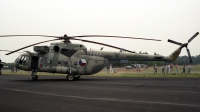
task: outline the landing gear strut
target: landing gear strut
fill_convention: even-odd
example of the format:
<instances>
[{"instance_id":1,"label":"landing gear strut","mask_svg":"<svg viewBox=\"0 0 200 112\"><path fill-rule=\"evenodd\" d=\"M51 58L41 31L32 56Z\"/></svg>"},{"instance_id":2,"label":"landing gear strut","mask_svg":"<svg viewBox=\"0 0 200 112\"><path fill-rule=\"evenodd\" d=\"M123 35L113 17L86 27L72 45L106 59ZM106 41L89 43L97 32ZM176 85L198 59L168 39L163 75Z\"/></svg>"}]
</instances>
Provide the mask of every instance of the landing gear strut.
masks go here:
<instances>
[{"instance_id":1,"label":"landing gear strut","mask_svg":"<svg viewBox=\"0 0 200 112\"><path fill-rule=\"evenodd\" d=\"M37 71L32 71L31 74L32 79L34 80L38 80L38 76L36 75Z\"/></svg>"}]
</instances>

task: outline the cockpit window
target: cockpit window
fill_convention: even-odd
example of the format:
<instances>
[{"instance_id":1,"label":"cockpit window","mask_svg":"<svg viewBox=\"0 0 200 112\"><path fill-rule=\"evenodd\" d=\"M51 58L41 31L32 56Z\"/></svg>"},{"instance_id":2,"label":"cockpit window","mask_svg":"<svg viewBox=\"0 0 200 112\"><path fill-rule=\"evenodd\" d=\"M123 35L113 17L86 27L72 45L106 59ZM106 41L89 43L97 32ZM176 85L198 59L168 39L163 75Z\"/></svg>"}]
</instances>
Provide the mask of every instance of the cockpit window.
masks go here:
<instances>
[{"instance_id":1,"label":"cockpit window","mask_svg":"<svg viewBox=\"0 0 200 112\"><path fill-rule=\"evenodd\" d=\"M21 56L19 59L19 63L22 64L28 64L29 60L29 56ZM16 62L18 60L17 58Z\"/></svg>"},{"instance_id":2,"label":"cockpit window","mask_svg":"<svg viewBox=\"0 0 200 112\"><path fill-rule=\"evenodd\" d=\"M21 56L20 60L19 58L19 63L23 63L22 62L24 58L24 56Z\"/></svg>"},{"instance_id":3,"label":"cockpit window","mask_svg":"<svg viewBox=\"0 0 200 112\"><path fill-rule=\"evenodd\" d=\"M21 58L21 56L20 56L14 61L18 62L19 62L19 61Z\"/></svg>"},{"instance_id":4,"label":"cockpit window","mask_svg":"<svg viewBox=\"0 0 200 112\"><path fill-rule=\"evenodd\" d=\"M24 64L28 64L29 62L29 56L26 56L23 62Z\"/></svg>"}]
</instances>

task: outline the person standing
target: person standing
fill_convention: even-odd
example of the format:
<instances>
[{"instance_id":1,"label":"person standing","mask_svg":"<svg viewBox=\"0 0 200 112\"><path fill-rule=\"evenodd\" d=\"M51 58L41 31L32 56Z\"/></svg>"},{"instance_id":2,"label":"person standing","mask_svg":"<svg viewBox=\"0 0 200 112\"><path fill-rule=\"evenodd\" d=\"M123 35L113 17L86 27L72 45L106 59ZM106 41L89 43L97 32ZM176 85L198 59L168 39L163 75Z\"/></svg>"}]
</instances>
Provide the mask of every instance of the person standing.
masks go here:
<instances>
[{"instance_id":1,"label":"person standing","mask_svg":"<svg viewBox=\"0 0 200 112\"><path fill-rule=\"evenodd\" d=\"M1 62L1 58L0 61L0 75L2 75L2 71L1 70L3 67L3 63Z\"/></svg>"},{"instance_id":2,"label":"person standing","mask_svg":"<svg viewBox=\"0 0 200 112\"><path fill-rule=\"evenodd\" d=\"M191 71L190 67L190 63L187 68L188 68L188 74L190 74L190 69Z\"/></svg>"},{"instance_id":3,"label":"person standing","mask_svg":"<svg viewBox=\"0 0 200 112\"><path fill-rule=\"evenodd\" d=\"M138 64L136 64L136 70L138 73L139 68Z\"/></svg>"},{"instance_id":4,"label":"person standing","mask_svg":"<svg viewBox=\"0 0 200 112\"><path fill-rule=\"evenodd\" d=\"M162 68L162 74L166 73L165 72L165 65L163 65Z\"/></svg>"},{"instance_id":5,"label":"person standing","mask_svg":"<svg viewBox=\"0 0 200 112\"><path fill-rule=\"evenodd\" d=\"M110 71L111 75L113 72L112 68L112 64L110 64Z\"/></svg>"},{"instance_id":6,"label":"person standing","mask_svg":"<svg viewBox=\"0 0 200 112\"><path fill-rule=\"evenodd\" d=\"M185 74L185 65L183 65L183 70L181 74Z\"/></svg>"},{"instance_id":7,"label":"person standing","mask_svg":"<svg viewBox=\"0 0 200 112\"><path fill-rule=\"evenodd\" d=\"M170 64L170 70L172 74L173 72L173 64Z\"/></svg>"},{"instance_id":8,"label":"person standing","mask_svg":"<svg viewBox=\"0 0 200 112\"><path fill-rule=\"evenodd\" d=\"M167 64L166 66L166 70L167 74L169 73L169 69Z\"/></svg>"},{"instance_id":9,"label":"person standing","mask_svg":"<svg viewBox=\"0 0 200 112\"><path fill-rule=\"evenodd\" d=\"M157 64L155 64L154 69L154 73L152 74L157 74Z\"/></svg>"},{"instance_id":10,"label":"person standing","mask_svg":"<svg viewBox=\"0 0 200 112\"><path fill-rule=\"evenodd\" d=\"M109 69L110 67L108 63L107 68L107 75L109 73Z\"/></svg>"},{"instance_id":11,"label":"person standing","mask_svg":"<svg viewBox=\"0 0 200 112\"><path fill-rule=\"evenodd\" d=\"M177 63L175 66L176 72L176 74L179 73L178 67Z\"/></svg>"},{"instance_id":12,"label":"person standing","mask_svg":"<svg viewBox=\"0 0 200 112\"><path fill-rule=\"evenodd\" d=\"M18 70L15 66L15 70L17 74Z\"/></svg>"},{"instance_id":13,"label":"person standing","mask_svg":"<svg viewBox=\"0 0 200 112\"><path fill-rule=\"evenodd\" d=\"M168 73L170 73L171 72L170 65L169 63L168 68Z\"/></svg>"},{"instance_id":14,"label":"person standing","mask_svg":"<svg viewBox=\"0 0 200 112\"><path fill-rule=\"evenodd\" d=\"M138 70L140 73L141 69L140 70L141 66L139 64L138 66Z\"/></svg>"},{"instance_id":15,"label":"person standing","mask_svg":"<svg viewBox=\"0 0 200 112\"><path fill-rule=\"evenodd\" d=\"M113 70L113 74L116 73L117 73L117 68L114 68Z\"/></svg>"}]
</instances>

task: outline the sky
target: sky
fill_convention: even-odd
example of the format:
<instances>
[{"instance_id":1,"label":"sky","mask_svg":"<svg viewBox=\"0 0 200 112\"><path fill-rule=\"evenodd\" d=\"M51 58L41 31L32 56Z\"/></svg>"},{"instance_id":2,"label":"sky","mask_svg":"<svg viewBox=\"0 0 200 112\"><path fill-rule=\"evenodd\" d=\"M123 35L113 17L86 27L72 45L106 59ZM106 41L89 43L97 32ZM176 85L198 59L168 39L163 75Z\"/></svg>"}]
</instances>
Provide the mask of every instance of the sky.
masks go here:
<instances>
[{"instance_id":1,"label":"sky","mask_svg":"<svg viewBox=\"0 0 200 112\"><path fill-rule=\"evenodd\" d=\"M0 15L0 35L45 35L62 36L66 33L68 36L83 35L103 35L126 36L141 38L160 39L161 41L134 40L130 39L104 38L97 37L91 38L82 38L88 40L95 41L120 47L126 49L138 52L147 52L152 55L155 52L160 55L167 56L180 46L167 42L168 39L174 40L183 43L187 43L188 39L198 31L200 31L200 0L0 0L0 8L1 6ZM33 37L0 37L0 50L15 50L34 43L53 39L55 38ZM199 34L188 46L193 57L200 54L199 46L200 38ZM0 51L0 59L7 63L12 62L18 57L19 53L15 53L8 55L4 55L8 52ZM89 50L90 48L99 50L103 46L77 41L71 41L74 43L84 44ZM103 51L114 51L118 52L119 50L107 47L104 47ZM188 55L185 49L183 49L180 56ZM21 51L33 51L33 47L30 47ZM50 42L39 44L40 45L50 45ZM59 40L54 42L60 42Z\"/></svg>"}]
</instances>

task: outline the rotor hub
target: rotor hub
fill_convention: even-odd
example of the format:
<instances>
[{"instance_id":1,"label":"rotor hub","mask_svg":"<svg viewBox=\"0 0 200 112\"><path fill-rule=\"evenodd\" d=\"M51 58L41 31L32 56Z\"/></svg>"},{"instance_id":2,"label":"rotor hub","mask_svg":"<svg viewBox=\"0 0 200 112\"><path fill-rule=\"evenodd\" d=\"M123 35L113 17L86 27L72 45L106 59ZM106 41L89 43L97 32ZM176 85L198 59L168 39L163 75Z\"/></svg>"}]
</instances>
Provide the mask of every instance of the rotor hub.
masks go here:
<instances>
[{"instance_id":1,"label":"rotor hub","mask_svg":"<svg viewBox=\"0 0 200 112\"><path fill-rule=\"evenodd\" d=\"M184 43L183 46L184 47L188 48L186 47L188 47L188 43Z\"/></svg>"},{"instance_id":2,"label":"rotor hub","mask_svg":"<svg viewBox=\"0 0 200 112\"><path fill-rule=\"evenodd\" d=\"M64 38L67 38L68 37L67 34L64 34Z\"/></svg>"},{"instance_id":3,"label":"rotor hub","mask_svg":"<svg viewBox=\"0 0 200 112\"><path fill-rule=\"evenodd\" d=\"M65 43L69 43L70 41L69 36L68 38L67 34L64 34L64 36L60 38L64 40L63 42Z\"/></svg>"}]
</instances>

